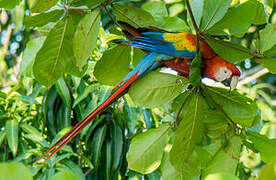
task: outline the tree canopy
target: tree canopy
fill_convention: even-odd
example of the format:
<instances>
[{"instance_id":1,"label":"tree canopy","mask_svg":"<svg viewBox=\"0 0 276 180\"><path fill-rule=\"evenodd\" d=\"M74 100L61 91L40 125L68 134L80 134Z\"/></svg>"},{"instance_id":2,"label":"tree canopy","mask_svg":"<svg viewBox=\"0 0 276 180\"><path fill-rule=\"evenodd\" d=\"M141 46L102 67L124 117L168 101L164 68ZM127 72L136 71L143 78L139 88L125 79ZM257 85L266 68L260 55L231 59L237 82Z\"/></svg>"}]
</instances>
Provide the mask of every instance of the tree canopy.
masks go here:
<instances>
[{"instance_id":1,"label":"tree canopy","mask_svg":"<svg viewBox=\"0 0 276 180\"><path fill-rule=\"evenodd\" d=\"M157 1L141 0L0 0L0 7L0 34L0 162L0 175L5 179L76 179L163 179L167 180L190 179L220 180L253 179L265 180L276 178L276 131L275 104L276 40L276 9L274 0L162 0ZM59 152L41 166L33 164L51 145L104 101L110 95L111 89L147 54L140 49L116 44L111 40L126 38L118 21L126 22L136 28L153 28L171 32L190 32L205 40L219 56L238 66L242 73L237 89L231 92L223 84L201 77L201 53L199 49L191 65L191 70L188 79L167 68L159 68L143 77L131 85L128 93L114 103Z\"/></svg>"}]
</instances>

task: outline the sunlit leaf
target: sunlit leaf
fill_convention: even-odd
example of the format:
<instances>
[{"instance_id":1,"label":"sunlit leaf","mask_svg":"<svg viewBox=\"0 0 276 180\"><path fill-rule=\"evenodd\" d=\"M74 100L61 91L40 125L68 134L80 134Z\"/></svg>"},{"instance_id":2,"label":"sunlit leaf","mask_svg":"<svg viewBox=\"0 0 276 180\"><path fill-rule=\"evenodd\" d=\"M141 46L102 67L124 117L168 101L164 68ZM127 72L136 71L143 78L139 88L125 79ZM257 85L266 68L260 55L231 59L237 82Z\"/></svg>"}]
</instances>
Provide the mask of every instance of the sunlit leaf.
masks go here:
<instances>
[{"instance_id":1,"label":"sunlit leaf","mask_svg":"<svg viewBox=\"0 0 276 180\"><path fill-rule=\"evenodd\" d=\"M30 9L32 13L41 13L49 9L53 6L59 1L57 0L35 0L32 4L31 8Z\"/></svg>"},{"instance_id":2,"label":"sunlit leaf","mask_svg":"<svg viewBox=\"0 0 276 180\"><path fill-rule=\"evenodd\" d=\"M11 150L14 156L16 156L17 152L18 144L18 124L17 120L8 120L6 123L5 127L6 135L9 147Z\"/></svg>"},{"instance_id":3,"label":"sunlit leaf","mask_svg":"<svg viewBox=\"0 0 276 180\"><path fill-rule=\"evenodd\" d=\"M64 170L62 171L57 173L53 176L48 179L50 180L78 180L82 179L80 178L70 171L66 170Z\"/></svg>"},{"instance_id":4,"label":"sunlit leaf","mask_svg":"<svg viewBox=\"0 0 276 180\"><path fill-rule=\"evenodd\" d=\"M123 5L119 4L114 4L113 7L113 11L116 17L117 21L121 21L126 22L133 26L137 28L140 27L154 26L155 25L155 21L151 14L146 11L136 7Z\"/></svg>"},{"instance_id":5,"label":"sunlit leaf","mask_svg":"<svg viewBox=\"0 0 276 180\"><path fill-rule=\"evenodd\" d=\"M201 26L200 26L202 30L206 30L210 28L217 22L223 18L226 13L229 6L231 2L231 0L207 0L209 1L204 1L202 16Z\"/></svg>"},{"instance_id":6,"label":"sunlit leaf","mask_svg":"<svg viewBox=\"0 0 276 180\"><path fill-rule=\"evenodd\" d=\"M262 63L263 67L268 68L268 69L270 72L275 74L276 72L276 57L272 58L262 58Z\"/></svg>"},{"instance_id":7,"label":"sunlit leaf","mask_svg":"<svg viewBox=\"0 0 276 180\"><path fill-rule=\"evenodd\" d=\"M154 129L149 130L144 133L138 135L133 138L131 142L129 151L127 155L128 167L133 170L134 170L143 174L147 174L152 172L158 168L161 163L161 161L164 151L165 146L168 141L168 133L170 129L169 126L161 126L161 127Z\"/></svg>"},{"instance_id":8,"label":"sunlit leaf","mask_svg":"<svg viewBox=\"0 0 276 180\"><path fill-rule=\"evenodd\" d=\"M216 174L211 174L207 176L204 180L239 180L239 178L233 175L226 173L214 173Z\"/></svg>"},{"instance_id":9,"label":"sunlit leaf","mask_svg":"<svg viewBox=\"0 0 276 180\"><path fill-rule=\"evenodd\" d=\"M255 148L257 150L260 152L262 160L268 163L268 162L275 161L276 159L276 148L275 150L276 143L276 139L269 139L265 136L252 131L248 131L248 137L250 141L252 141Z\"/></svg>"},{"instance_id":10,"label":"sunlit leaf","mask_svg":"<svg viewBox=\"0 0 276 180\"><path fill-rule=\"evenodd\" d=\"M168 102L173 99L181 93L184 89L188 87L189 84L187 79L182 77L164 73L156 72L152 72L140 79L132 85L129 91L130 96L137 105L145 107L154 107L162 105Z\"/></svg>"},{"instance_id":11,"label":"sunlit leaf","mask_svg":"<svg viewBox=\"0 0 276 180\"><path fill-rule=\"evenodd\" d=\"M74 31L72 19L69 15L57 23L49 33L41 48L37 53L33 67L34 75L37 80L43 84L47 86L51 85L63 75L67 71L71 68L74 58L73 52L72 41Z\"/></svg>"},{"instance_id":12,"label":"sunlit leaf","mask_svg":"<svg viewBox=\"0 0 276 180\"><path fill-rule=\"evenodd\" d=\"M6 180L12 180L19 179L20 176L20 180L33 180L32 175L28 168L23 165L24 164L18 163L1 163L0 165L0 169L1 179Z\"/></svg>"},{"instance_id":13,"label":"sunlit leaf","mask_svg":"<svg viewBox=\"0 0 276 180\"><path fill-rule=\"evenodd\" d=\"M26 28L32 27L33 26L37 27L42 26L50 22L55 22L64 14L64 10L54 10L46 13L42 13L37 15L32 16L28 16L24 17L24 26L26 26Z\"/></svg>"},{"instance_id":14,"label":"sunlit leaf","mask_svg":"<svg viewBox=\"0 0 276 180\"><path fill-rule=\"evenodd\" d=\"M82 68L87 62L88 57L91 55L92 51L96 46L96 42L98 35L100 24L100 11L93 11L93 12L83 17L76 28L76 30L73 41L73 46L74 54L76 58L77 62L77 66L82 70Z\"/></svg>"},{"instance_id":15,"label":"sunlit leaf","mask_svg":"<svg viewBox=\"0 0 276 180\"><path fill-rule=\"evenodd\" d=\"M94 74L97 79L101 84L108 85L114 85L121 81L125 75L129 72L130 56L130 47L128 46L118 46L104 52L102 57L97 63L95 66L94 70Z\"/></svg>"},{"instance_id":16,"label":"sunlit leaf","mask_svg":"<svg viewBox=\"0 0 276 180\"><path fill-rule=\"evenodd\" d=\"M276 32L275 34L276 28L276 24L267 24L265 28L266 29L261 30L260 33L260 41L261 49L263 52L268 50L272 48L276 43Z\"/></svg>"}]
</instances>

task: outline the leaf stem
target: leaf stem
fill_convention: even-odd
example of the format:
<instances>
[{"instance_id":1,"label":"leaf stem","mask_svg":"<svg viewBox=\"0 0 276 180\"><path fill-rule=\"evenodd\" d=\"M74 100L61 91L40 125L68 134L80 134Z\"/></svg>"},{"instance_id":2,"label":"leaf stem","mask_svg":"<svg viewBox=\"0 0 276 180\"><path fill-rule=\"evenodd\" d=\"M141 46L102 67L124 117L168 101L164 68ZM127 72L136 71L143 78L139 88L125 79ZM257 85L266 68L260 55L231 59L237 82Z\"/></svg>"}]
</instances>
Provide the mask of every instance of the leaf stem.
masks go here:
<instances>
[{"instance_id":1,"label":"leaf stem","mask_svg":"<svg viewBox=\"0 0 276 180\"><path fill-rule=\"evenodd\" d=\"M188 11L191 18L192 23L194 28L196 32L197 35L199 33L199 29L197 25L194 17L193 14L189 1L189 0L184 1L186 2L187 8Z\"/></svg>"}]
</instances>

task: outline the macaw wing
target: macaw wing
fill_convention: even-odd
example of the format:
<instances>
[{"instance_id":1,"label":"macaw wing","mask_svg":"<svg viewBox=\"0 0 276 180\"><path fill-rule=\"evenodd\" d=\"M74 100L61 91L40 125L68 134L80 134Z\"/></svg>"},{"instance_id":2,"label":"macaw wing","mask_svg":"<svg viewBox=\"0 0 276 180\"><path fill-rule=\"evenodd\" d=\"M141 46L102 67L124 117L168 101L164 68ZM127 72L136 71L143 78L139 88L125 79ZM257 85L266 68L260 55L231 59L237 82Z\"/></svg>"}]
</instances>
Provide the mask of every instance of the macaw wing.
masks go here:
<instances>
[{"instance_id":1,"label":"macaw wing","mask_svg":"<svg viewBox=\"0 0 276 180\"><path fill-rule=\"evenodd\" d=\"M145 32L140 34L144 35L142 36L137 36L132 39L134 40L121 40L119 43L130 45L139 48L150 51L156 52L161 54L165 54L170 56L174 56L186 58L194 58L196 53L196 47L195 42L194 35L193 35L189 33L173 33L153 32Z\"/></svg>"}]
</instances>

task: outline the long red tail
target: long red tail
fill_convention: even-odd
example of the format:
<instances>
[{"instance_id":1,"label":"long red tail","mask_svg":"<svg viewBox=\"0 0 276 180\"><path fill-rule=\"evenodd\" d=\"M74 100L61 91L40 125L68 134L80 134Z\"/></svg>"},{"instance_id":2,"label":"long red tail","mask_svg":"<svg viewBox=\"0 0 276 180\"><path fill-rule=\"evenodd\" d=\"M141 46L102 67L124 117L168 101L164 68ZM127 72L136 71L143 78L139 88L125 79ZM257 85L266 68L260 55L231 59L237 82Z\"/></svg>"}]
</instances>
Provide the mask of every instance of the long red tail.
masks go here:
<instances>
[{"instance_id":1,"label":"long red tail","mask_svg":"<svg viewBox=\"0 0 276 180\"><path fill-rule=\"evenodd\" d=\"M69 142L85 128L91 121L95 119L95 117L101 113L110 105L116 100L122 96L128 91L128 87L138 78L138 74L136 72L136 74L132 76L129 80L125 82L112 94L99 106L92 112L90 114L77 124L67 133L51 146L40 158L36 160L34 164L35 164L45 157L45 156L49 155L45 161L44 160L43 164L47 161L57 152L64 146Z\"/></svg>"}]
</instances>

